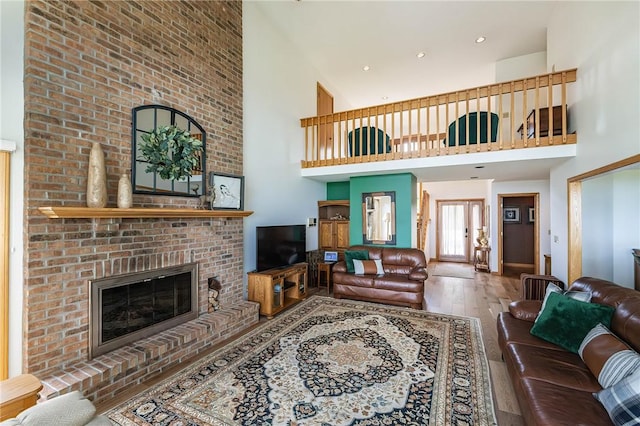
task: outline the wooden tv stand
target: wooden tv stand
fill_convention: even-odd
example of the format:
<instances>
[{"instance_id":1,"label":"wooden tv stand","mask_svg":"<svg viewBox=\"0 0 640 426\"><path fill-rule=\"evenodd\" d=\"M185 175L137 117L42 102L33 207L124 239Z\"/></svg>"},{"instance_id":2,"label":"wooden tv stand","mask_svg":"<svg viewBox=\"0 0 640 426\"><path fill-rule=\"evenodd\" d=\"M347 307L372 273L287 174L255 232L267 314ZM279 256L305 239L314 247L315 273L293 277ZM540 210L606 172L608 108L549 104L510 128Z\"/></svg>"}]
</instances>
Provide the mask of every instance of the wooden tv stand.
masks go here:
<instances>
[{"instance_id":1,"label":"wooden tv stand","mask_svg":"<svg viewBox=\"0 0 640 426\"><path fill-rule=\"evenodd\" d=\"M268 319L272 319L274 315L288 307L305 299L307 294L307 263L299 263L287 267L277 268L259 272L248 272L248 300L260 303L260 314L267 316Z\"/></svg>"}]
</instances>

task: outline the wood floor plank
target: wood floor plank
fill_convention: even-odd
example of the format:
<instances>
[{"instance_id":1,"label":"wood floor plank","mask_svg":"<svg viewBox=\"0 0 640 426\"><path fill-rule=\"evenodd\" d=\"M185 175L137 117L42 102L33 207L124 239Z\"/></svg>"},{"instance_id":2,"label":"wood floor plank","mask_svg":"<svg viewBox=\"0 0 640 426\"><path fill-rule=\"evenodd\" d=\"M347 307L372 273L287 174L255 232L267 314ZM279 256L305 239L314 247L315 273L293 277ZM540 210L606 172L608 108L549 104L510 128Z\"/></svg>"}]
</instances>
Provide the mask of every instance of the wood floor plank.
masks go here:
<instances>
[{"instance_id":1,"label":"wood floor plank","mask_svg":"<svg viewBox=\"0 0 640 426\"><path fill-rule=\"evenodd\" d=\"M495 361L489 361L492 380L494 387L498 409L513 414L520 415L521 413L514 391L513 387L504 363Z\"/></svg>"},{"instance_id":2,"label":"wood floor plank","mask_svg":"<svg viewBox=\"0 0 640 426\"><path fill-rule=\"evenodd\" d=\"M499 312L507 311L510 303L518 298L520 281L517 277L504 277L493 274L475 272L475 280L430 275L425 284L425 299L437 301L434 305L435 311L428 307L429 311L447 314L471 316L479 318L482 330L485 349L490 368L494 392L494 397L497 421L499 426L520 426L524 424L502 356L499 346L496 325L496 319ZM462 270L468 269L473 270L473 265L461 264L448 264L448 269L456 267Z\"/></svg>"}]
</instances>

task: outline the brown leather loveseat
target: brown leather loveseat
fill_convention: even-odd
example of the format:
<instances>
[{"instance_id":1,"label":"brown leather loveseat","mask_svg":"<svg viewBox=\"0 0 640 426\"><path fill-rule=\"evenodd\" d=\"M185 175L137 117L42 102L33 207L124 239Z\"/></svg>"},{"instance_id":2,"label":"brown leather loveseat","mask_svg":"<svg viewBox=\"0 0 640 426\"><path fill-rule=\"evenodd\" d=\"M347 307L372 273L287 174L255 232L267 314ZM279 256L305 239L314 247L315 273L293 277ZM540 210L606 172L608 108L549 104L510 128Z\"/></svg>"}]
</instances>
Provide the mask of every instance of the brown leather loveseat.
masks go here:
<instances>
[{"instance_id":1,"label":"brown leather loveseat","mask_svg":"<svg viewBox=\"0 0 640 426\"><path fill-rule=\"evenodd\" d=\"M536 300L524 300L511 303L509 311L500 313L497 322L499 343L526 425L611 425L612 421L604 407L592 394L603 389L594 375L578 355L530 334L535 319L541 309L542 301ZM609 329L636 352L640 352L640 292L600 279L583 277L578 279L571 285L570 290L592 292L591 302L615 308Z\"/></svg>"},{"instance_id":2,"label":"brown leather loveseat","mask_svg":"<svg viewBox=\"0 0 640 426\"><path fill-rule=\"evenodd\" d=\"M426 259L423 251L413 248L380 247L368 246L351 246L348 251L368 251L369 259L382 261L384 274L357 274L347 272L347 267L344 260L334 264L332 277L334 286L333 294L335 298L344 298L407 306L417 309L423 309L424 289L424 283L428 276Z\"/></svg>"}]
</instances>

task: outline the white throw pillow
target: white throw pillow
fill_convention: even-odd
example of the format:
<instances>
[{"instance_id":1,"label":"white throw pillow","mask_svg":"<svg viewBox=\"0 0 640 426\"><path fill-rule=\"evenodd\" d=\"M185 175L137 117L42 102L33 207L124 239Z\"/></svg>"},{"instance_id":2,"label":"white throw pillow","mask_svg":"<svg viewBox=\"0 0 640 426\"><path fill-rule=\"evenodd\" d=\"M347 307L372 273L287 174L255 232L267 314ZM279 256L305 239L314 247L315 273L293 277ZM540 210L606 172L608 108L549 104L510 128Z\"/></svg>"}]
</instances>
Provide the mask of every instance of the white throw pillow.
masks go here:
<instances>
[{"instance_id":1,"label":"white throw pillow","mask_svg":"<svg viewBox=\"0 0 640 426\"><path fill-rule=\"evenodd\" d=\"M353 259L354 265L354 270L355 274L370 274L383 275L384 271L381 260L361 260Z\"/></svg>"}]
</instances>

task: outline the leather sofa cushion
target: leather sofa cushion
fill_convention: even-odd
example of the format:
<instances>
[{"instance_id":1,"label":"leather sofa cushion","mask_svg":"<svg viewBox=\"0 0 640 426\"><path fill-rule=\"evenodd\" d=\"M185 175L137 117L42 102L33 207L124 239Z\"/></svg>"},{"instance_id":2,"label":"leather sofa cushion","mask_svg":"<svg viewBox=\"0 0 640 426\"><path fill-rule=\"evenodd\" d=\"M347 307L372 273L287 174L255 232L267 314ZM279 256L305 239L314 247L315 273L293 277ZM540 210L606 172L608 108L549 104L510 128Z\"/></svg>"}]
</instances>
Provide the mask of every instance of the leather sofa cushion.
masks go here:
<instances>
[{"instance_id":1,"label":"leather sofa cushion","mask_svg":"<svg viewBox=\"0 0 640 426\"><path fill-rule=\"evenodd\" d=\"M517 394L520 400L523 396L528 404L519 404L526 407L522 414L525 419L526 424L533 425L547 426L570 425L584 425L595 426L604 425L611 426L611 422L605 409L594 398L591 392L587 391L572 390L558 385L532 378L523 378L517 383L523 395Z\"/></svg>"},{"instance_id":2,"label":"leather sofa cushion","mask_svg":"<svg viewBox=\"0 0 640 426\"><path fill-rule=\"evenodd\" d=\"M405 275L386 274L381 276L374 276L373 281L373 287L379 289L395 290L396 291L420 293L423 292L424 286L422 281L409 281Z\"/></svg>"},{"instance_id":3,"label":"leather sofa cushion","mask_svg":"<svg viewBox=\"0 0 640 426\"><path fill-rule=\"evenodd\" d=\"M375 275L357 275L352 273L340 272L333 271L333 278L334 284L339 283L346 286L369 287L369 288L373 287L373 282Z\"/></svg>"},{"instance_id":4,"label":"leather sofa cushion","mask_svg":"<svg viewBox=\"0 0 640 426\"><path fill-rule=\"evenodd\" d=\"M576 354L568 352L514 343L507 343L505 357L509 355L511 364L516 370L519 377L524 378L531 378L578 391L599 392L602 388L589 369Z\"/></svg>"},{"instance_id":5,"label":"leather sofa cushion","mask_svg":"<svg viewBox=\"0 0 640 426\"><path fill-rule=\"evenodd\" d=\"M498 314L497 322L498 334L500 346L504 354L505 347L507 343L512 342L532 346L536 346L560 351L564 351L563 349L556 345L538 338L530 334L530 330L534 322L516 319L509 312L502 312Z\"/></svg>"}]
</instances>

